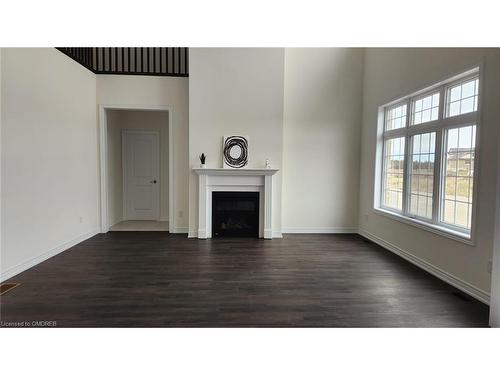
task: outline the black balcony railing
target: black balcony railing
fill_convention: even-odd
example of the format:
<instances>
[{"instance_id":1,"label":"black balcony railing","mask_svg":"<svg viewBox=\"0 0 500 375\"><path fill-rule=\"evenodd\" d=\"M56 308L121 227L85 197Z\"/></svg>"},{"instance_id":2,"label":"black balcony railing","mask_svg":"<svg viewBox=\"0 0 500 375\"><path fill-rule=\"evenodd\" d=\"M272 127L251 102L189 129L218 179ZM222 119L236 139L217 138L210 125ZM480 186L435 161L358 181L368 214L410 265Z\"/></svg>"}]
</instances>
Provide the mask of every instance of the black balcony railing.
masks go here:
<instances>
[{"instance_id":1,"label":"black balcony railing","mask_svg":"<svg viewBox=\"0 0 500 375\"><path fill-rule=\"evenodd\" d=\"M61 47L57 49L93 72L97 74L112 74L145 75L184 77L189 77L189 63L188 48L184 47L79 47L75 48L69 47Z\"/></svg>"}]
</instances>

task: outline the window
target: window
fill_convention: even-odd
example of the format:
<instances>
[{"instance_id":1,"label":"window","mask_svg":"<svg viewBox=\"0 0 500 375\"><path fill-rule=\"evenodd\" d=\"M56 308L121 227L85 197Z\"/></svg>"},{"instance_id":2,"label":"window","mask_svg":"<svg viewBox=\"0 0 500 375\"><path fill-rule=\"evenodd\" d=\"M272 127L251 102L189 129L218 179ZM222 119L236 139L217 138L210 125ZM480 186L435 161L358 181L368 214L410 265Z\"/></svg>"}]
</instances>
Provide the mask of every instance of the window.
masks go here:
<instances>
[{"instance_id":1,"label":"window","mask_svg":"<svg viewBox=\"0 0 500 375\"><path fill-rule=\"evenodd\" d=\"M384 119L383 134L379 144L383 149L380 162L380 195L376 200L376 208L386 213L415 224L456 237L470 239L473 222L476 133L478 126L479 86L479 67L458 76L396 101L382 108Z\"/></svg>"},{"instance_id":2,"label":"window","mask_svg":"<svg viewBox=\"0 0 500 375\"><path fill-rule=\"evenodd\" d=\"M411 137L412 141L412 149L410 153L410 195L409 214L428 219L432 219L433 199L433 185L435 153L435 132L429 133L417 134Z\"/></svg>"},{"instance_id":3,"label":"window","mask_svg":"<svg viewBox=\"0 0 500 375\"><path fill-rule=\"evenodd\" d=\"M475 148L475 132L476 126L468 126L447 130L444 154L444 191L442 196L443 202L442 206L443 208L441 220L445 223L468 229L471 227L472 200Z\"/></svg>"},{"instance_id":4,"label":"window","mask_svg":"<svg viewBox=\"0 0 500 375\"><path fill-rule=\"evenodd\" d=\"M447 117L451 117L476 111L478 106L478 98L479 78L474 78L452 86L447 89Z\"/></svg>"},{"instance_id":5,"label":"window","mask_svg":"<svg viewBox=\"0 0 500 375\"><path fill-rule=\"evenodd\" d=\"M404 136L399 138L389 139L385 141L385 160L384 183L384 192L383 197L385 206L389 208L401 211L402 209L403 193L403 179L404 181L403 170L405 142Z\"/></svg>"},{"instance_id":6,"label":"window","mask_svg":"<svg viewBox=\"0 0 500 375\"><path fill-rule=\"evenodd\" d=\"M405 127L406 123L406 119L407 105L403 104L404 105L398 105L386 110L388 111L385 113L387 114L386 119L386 130L390 130Z\"/></svg>"},{"instance_id":7,"label":"window","mask_svg":"<svg viewBox=\"0 0 500 375\"><path fill-rule=\"evenodd\" d=\"M419 99L415 100L413 104L412 125L415 125L431 121L434 121L438 119L439 107L439 102L440 94L438 91L437 93L431 94Z\"/></svg>"}]
</instances>

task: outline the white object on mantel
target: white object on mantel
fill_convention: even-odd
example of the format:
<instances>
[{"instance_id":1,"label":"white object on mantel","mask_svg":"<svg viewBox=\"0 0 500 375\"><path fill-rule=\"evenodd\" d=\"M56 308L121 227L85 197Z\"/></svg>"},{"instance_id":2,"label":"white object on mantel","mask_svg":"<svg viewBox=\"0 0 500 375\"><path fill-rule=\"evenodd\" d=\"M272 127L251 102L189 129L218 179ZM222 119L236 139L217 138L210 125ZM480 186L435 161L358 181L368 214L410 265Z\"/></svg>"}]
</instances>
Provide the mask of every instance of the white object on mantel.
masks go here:
<instances>
[{"instance_id":1,"label":"white object on mantel","mask_svg":"<svg viewBox=\"0 0 500 375\"><path fill-rule=\"evenodd\" d=\"M265 168L267 169L271 169L270 161L269 159L265 159Z\"/></svg>"},{"instance_id":2,"label":"white object on mantel","mask_svg":"<svg viewBox=\"0 0 500 375\"><path fill-rule=\"evenodd\" d=\"M193 168L193 171L199 175L198 224L198 238L203 239L212 238L212 192L217 191L248 191L259 192L259 236L270 240L273 236L272 222L273 214L273 175L279 171L279 169L260 168L256 169L200 168Z\"/></svg>"}]
</instances>

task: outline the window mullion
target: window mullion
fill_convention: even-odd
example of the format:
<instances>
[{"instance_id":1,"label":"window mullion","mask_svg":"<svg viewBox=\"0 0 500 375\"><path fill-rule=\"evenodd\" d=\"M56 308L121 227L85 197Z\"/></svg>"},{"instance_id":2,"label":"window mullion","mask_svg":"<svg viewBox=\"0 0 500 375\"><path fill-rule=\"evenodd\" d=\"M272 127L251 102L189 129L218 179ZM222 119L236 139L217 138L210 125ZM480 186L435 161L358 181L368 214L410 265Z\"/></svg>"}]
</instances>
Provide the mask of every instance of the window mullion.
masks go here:
<instances>
[{"instance_id":1,"label":"window mullion","mask_svg":"<svg viewBox=\"0 0 500 375\"><path fill-rule=\"evenodd\" d=\"M442 160L444 144L444 130L441 125L436 131L435 156L433 186L433 206L432 221L434 224L438 224L440 219L439 220L442 198L441 200L442 189L444 178L442 175L443 171ZM441 122L446 115L446 86L442 85L439 90L440 96L438 119Z\"/></svg>"},{"instance_id":2,"label":"window mullion","mask_svg":"<svg viewBox=\"0 0 500 375\"><path fill-rule=\"evenodd\" d=\"M402 211L403 215L408 216L409 186L410 186L409 177L410 176L409 172L409 168L410 162L409 164L410 144L410 138L408 134L408 130L410 126L411 116L412 116L411 101L410 97L407 102L407 112L405 128L406 132L405 137L404 165L403 174L403 188L402 207Z\"/></svg>"},{"instance_id":3,"label":"window mullion","mask_svg":"<svg viewBox=\"0 0 500 375\"><path fill-rule=\"evenodd\" d=\"M382 122L383 130L381 136L381 141L380 139L382 150L382 164L380 177L379 186L380 190L378 198L378 203L379 207L385 206L384 191L384 181L386 168L385 155L386 150L385 149L385 140L386 127L387 115L387 111L385 108L382 117Z\"/></svg>"},{"instance_id":4,"label":"window mullion","mask_svg":"<svg viewBox=\"0 0 500 375\"><path fill-rule=\"evenodd\" d=\"M408 134L411 136L418 134L424 134L422 133L432 132L439 128L443 126L441 121L440 120L436 120L436 121L421 125L413 126L411 126L408 130Z\"/></svg>"},{"instance_id":5,"label":"window mullion","mask_svg":"<svg viewBox=\"0 0 500 375\"><path fill-rule=\"evenodd\" d=\"M444 146L444 129L440 129L436 131L435 158L434 170L433 187L433 207L432 221L435 225L439 223L440 211L441 207L443 186L444 178L442 175L444 169L442 163L442 158Z\"/></svg>"},{"instance_id":6,"label":"window mullion","mask_svg":"<svg viewBox=\"0 0 500 375\"><path fill-rule=\"evenodd\" d=\"M438 121L441 121L446 116L445 112L446 110L445 106L446 104L446 100L445 95L446 97L446 92L445 85L443 85L439 87L440 98L439 103L438 117Z\"/></svg>"},{"instance_id":7,"label":"window mullion","mask_svg":"<svg viewBox=\"0 0 500 375\"><path fill-rule=\"evenodd\" d=\"M408 129L404 127L402 128L394 129L387 131L384 132L384 138L387 139L401 137L403 137L407 134L408 130Z\"/></svg>"}]
</instances>

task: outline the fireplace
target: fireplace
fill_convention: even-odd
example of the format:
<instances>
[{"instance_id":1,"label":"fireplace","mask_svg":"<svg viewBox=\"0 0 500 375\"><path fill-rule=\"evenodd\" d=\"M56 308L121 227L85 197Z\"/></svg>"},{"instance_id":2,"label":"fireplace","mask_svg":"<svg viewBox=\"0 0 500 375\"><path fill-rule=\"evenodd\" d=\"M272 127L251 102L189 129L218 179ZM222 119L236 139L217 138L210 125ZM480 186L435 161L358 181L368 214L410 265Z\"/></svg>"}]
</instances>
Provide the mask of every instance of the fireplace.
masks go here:
<instances>
[{"instance_id":1,"label":"fireplace","mask_svg":"<svg viewBox=\"0 0 500 375\"><path fill-rule=\"evenodd\" d=\"M273 218L276 214L273 209L273 178L279 169L261 168L242 168L238 169L230 168L193 168L193 170L198 176L198 223L196 231L190 232L189 237L196 237L201 239L212 238L213 234L212 229L214 228L212 224L213 216L212 201L213 193L225 192L236 193L258 193L259 204L258 209L258 237L268 239L281 237L281 232L277 230L273 232Z\"/></svg>"},{"instance_id":2,"label":"fireplace","mask_svg":"<svg viewBox=\"0 0 500 375\"><path fill-rule=\"evenodd\" d=\"M212 192L212 237L259 237L259 192Z\"/></svg>"}]
</instances>

